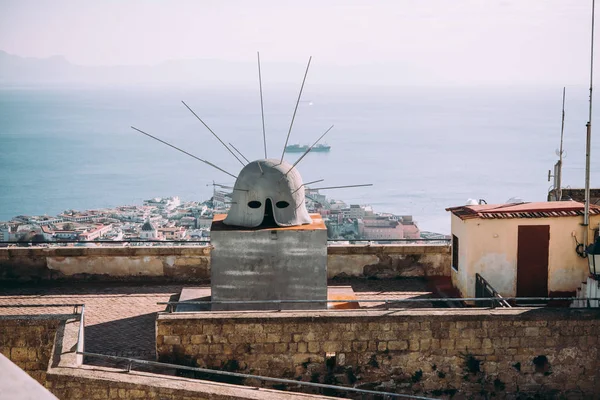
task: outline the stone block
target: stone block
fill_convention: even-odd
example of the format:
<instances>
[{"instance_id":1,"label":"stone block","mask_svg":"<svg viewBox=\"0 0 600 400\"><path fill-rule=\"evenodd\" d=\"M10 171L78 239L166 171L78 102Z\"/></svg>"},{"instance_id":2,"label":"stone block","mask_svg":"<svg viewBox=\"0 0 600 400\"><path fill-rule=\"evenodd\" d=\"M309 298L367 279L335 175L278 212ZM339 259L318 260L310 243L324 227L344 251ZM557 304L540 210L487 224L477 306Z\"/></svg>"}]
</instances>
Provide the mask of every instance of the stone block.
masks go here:
<instances>
[{"instance_id":1,"label":"stone block","mask_svg":"<svg viewBox=\"0 0 600 400\"><path fill-rule=\"evenodd\" d=\"M306 342L299 342L298 345L298 350L297 348L298 353L305 353L309 350L306 349L308 348Z\"/></svg>"},{"instance_id":2,"label":"stone block","mask_svg":"<svg viewBox=\"0 0 600 400\"><path fill-rule=\"evenodd\" d=\"M268 333L266 338L265 341L267 343L277 343L281 342L281 336L280 334L272 333Z\"/></svg>"},{"instance_id":3,"label":"stone block","mask_svg":"<svg viewBox=\"0 0 600 400\"><path fill-rule=\"evenodd\" d=\"M264 327L264 332L267 333L283 333L283 326L280 324L275 323L271 324L265 324Z\"/></svg>"},{"instance_id":4,"label":"stone block","mask_svg":"<svg viewBox=\"0 0 600 400\"><path fill-rule=\"evenodd\" d=\"M219 344L211 344L210 346L209 344L208 354L221 354L223 351L223 345Z\"/></svg>"},{"instance_id":5,"label":"stone block","mask_svg":"<svg viewBox=\"0 0 600 400\"><path fill-rule=\"evenodd\" d=\"M389 341L387 346L389 351L407 350L409 346L408 342L404 340L399 340L401 341Z\"/></svg>"},{"instance_id":6,"label":"stone block","mask_svg":"<svg viewBox=\"0 0 600 400\"><path fill-rule=\"evenodd\" d=\"M167 335L169 336L163 336L163 343L166 345L177 345L181 344L181 340L180 336Z\"/></svg>"},{"instance_id":7,"label":"stone block","mask_svg":"<svg viewBox=\"0 0 600 400\"><path fill-rule=\"evenodd\" d=\"M140 398L140 399L148 397L146 391L138 389L130 389L128 394L130 398Z\"/></svg>"},{"instance_id":8,"label":"stone block","mask_svg":"<svg viewBox=\"0 0 600 400\"><path fill-rule=\"evenodd\" d=\"M320 352L320 347L321 347L319 342L308 342L308 352L312 353L316 353Z\"/></svg>"},{"instance_id":9,"label":"stone block","mask_svg":"<svg viewBox=\"0 0 600 400\"><path fill-rule=\"evenodd\" d=\"M440 344L440 348L446 350L454 350L455 348L455 340L453 339L441 339Z\"/></svg>"},{"instance_id":10,"label":"stone block","mask_svg":"<svg viewBox=\"0 0 600 400\"><path fill-rule=\"evenodd\" d=\"M526 327L525 330L525 336L532 337L538 337L539 335L539 328L537 327Z\"/></svg>"},{"instance_id":11,"label":"stone block","mask_svg":"<svg viewBox=\"0 0 600 400\"><path fill-rule=\"evenodd\" d=\"M208 343L207 339L207 335L191 335L190 338L190 342L193 344L197 344Z\"/></svg>"},{"instance_id":12,"label":"stone block","mask_svg":"<svg viewBox=\"0 0 600 400\"><path fill-rule=\"evenodd\" d=\"M324 342L322 346L322 350L327 353L332 352L338 352L342 350L342 343L335 341L326 341L328 342Z\"/></svg>"},{"instance_id":13,"label":"stone block","mask_svg":"<svg viewBox=\"0 0 600 400\"><path fill-rule=\"evenodd\" d=\"M352 350L359 353L363 352L367 350L367 342L361 341L356 341L352 342Z\"/></svg>"},{"instance_id":14,"label":"stone block","mask_svg":"<svg viewBox=\"0 0 600 400\"><path fill-rule=\"evenodd\" d=\"M10 352L10 359L14 362L21 362L30 360L29 355L29 349L24 347L13 347Z\"/></svg>"},{"instance_id":15,"label":"stone block","mask_svg":"<svg viewBox=\"0 0 600 400\"><path fill-rule=\"evenodd\" d=\"M423 352L430 350L432 342L432 339L421 339L420 342L420 347L421 351L425 351Z\"/></svg>"},{"instance_id":16,"label":"stone block","mask_svg":"<svg viewBox=\"0 0 600 400\"><path fill-rule=\"evenodd\" d=\"M412 351L418 351L419 349L419 340L417 339L412 339L414 340L409 340L409 350Z\"/></svg>"},{"instance_id":17,"label":"stone block","mask_svg":"<svg viewBox=\"0 0 600 400\"><path fill-rule=\"evenodd\" d=\"M286 343L277 343L275 344L274 345L274 353L286 353L288 349L288 344Z\"/></svg>"}]
</instances>

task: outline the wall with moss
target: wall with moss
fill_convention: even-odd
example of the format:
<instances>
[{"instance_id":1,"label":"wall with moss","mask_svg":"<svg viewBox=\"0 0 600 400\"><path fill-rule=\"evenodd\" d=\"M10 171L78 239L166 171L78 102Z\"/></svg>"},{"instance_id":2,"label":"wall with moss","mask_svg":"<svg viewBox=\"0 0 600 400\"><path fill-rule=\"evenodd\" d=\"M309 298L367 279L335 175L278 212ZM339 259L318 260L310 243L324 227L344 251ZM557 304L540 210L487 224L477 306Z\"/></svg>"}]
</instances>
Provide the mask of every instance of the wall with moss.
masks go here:
<instances>
[{"instance_id":1,"label":"wall with moss","mask_svg":"<svg viewBox=\"0 0 600 400\"><path fill-rule=\"evenodd\" d=\"M205 314L160 314L157 320L157 355L163 361L308 381L347 385L373 389L434 396L451 395L459 392L466 396L503 398L511 394L524 393L544 398L560 393L591 397L600 396L600 377L597 345L600 334L600 310L546 309L519 309L488 310L474 309L425 310L217 313Z\"/></svg>"}]
</instances>

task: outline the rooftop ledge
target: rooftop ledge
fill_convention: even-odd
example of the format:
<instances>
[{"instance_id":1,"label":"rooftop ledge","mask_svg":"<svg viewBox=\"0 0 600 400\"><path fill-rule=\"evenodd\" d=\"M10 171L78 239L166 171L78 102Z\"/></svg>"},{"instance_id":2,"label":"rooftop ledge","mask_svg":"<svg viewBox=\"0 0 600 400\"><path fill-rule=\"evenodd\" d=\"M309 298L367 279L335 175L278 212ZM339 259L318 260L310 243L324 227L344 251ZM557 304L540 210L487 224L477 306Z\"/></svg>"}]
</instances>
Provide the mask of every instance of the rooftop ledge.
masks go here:
<instances>
[{"instance_id":1,"label":"rooftop ledge","mask_svg":"<svg viewBox=\"0 0 600 400\"><path fill-rule=\"evenodd\" d=\"M111 246L87 247L40 247L12 247L0 248L0 260L7 255L24 256L86 256L90 255L101 256L148 256L172 255L209 256L213 246L153 246L115 247ZM424 254L428 253L443 254L450 254L450 244L388 244L366 245L344 245L328 244L328 254L374 254L378 253L391 254Z\"/></svg>"}]
</instances>

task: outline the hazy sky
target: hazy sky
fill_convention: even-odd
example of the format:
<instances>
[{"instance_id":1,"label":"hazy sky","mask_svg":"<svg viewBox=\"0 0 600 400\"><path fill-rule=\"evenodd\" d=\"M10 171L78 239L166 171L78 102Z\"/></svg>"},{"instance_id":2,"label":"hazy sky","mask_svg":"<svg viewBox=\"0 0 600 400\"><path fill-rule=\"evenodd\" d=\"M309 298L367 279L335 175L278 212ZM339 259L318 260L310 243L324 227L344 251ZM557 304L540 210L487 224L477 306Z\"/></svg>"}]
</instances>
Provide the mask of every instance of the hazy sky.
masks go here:
<instances>
[{"instance_id":1,"label":"hazy sky","mask_svg":"<svg viewBox=\"0 0 600 400\"><path fill-rule=\"evenodd\" d=\"M312 0L194 1L176 0L168 1L108 0L100 1L64 0L42 1L18 0L0 0L0 49L19 56L40 57L63 54L71 62L83 65L113 65L154 64L173 59L208 58L254 62L256 50L260 50L264 61L304 62L310 54L317 63L341 66L355 64L383 64L392 69L426 71L436 81L454 83L470 82L580 84L586 82L588 74L591 0L442 0L336 1Z\"/></svg>"}]
</instances>

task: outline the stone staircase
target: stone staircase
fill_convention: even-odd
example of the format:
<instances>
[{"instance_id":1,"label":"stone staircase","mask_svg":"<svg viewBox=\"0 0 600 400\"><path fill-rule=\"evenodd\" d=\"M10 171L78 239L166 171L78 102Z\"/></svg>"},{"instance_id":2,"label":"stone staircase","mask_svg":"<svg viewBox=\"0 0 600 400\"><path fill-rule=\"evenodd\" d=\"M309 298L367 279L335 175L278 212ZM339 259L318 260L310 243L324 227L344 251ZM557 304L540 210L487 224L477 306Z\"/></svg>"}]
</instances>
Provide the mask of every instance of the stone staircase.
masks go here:
<instances>
[{"instance_id":1,"label":"stone staircase","mask_svg":"<svg viewBox=\"0 0 600 400\"><path fill-rule=\"evenodd\" d=\"M600 281L596 280L592 277L588 277L586 281L582 282L581 287L577 289L577 293L576 296L579 300L574 300L571 305L572 308L579 307L588 307L587 300L589 298L600 298ZM590 300L589 302L591 307L600 307L599 300Z\"/></svg>"}]
</instances>

